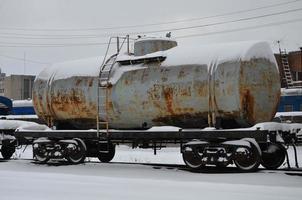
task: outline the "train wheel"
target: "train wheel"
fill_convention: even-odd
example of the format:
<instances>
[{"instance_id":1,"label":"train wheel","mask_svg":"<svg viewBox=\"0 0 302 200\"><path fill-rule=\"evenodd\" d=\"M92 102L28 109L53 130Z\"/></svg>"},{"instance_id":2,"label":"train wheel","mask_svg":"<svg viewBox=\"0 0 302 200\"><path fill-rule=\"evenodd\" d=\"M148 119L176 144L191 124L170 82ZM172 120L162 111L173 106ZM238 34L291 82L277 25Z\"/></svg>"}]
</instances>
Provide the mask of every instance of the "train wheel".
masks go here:
<instances>
[{"instance_id":1,"label":"train wheel","mask_svg":"<svg viewBox=\"0 0 302 200\"><path fill-rule=\"evenodd\" d=\"M113 143L107 143L109 144L105 144L103 145L104 149L109 149L108 150L108 153L103 153L99 152L98 158L101 162L106 163L110 162L114 157L115 153L115 145L111 144ZM106 145L106 148L105 147Z\"/></svg>"},{"instance_id":2,"label":"train wheel","mask_svg":"<svg viewBox=\"0 0 302 200\"><path fill-rule=\"evenodd\" d=\"M199 169L205 166L205 165L202 161L202 159L198 152L199 151L195 148L187 147L185 147L184 152L182 154L184 163L190 168L195 169Z\"/></svg>"},{"instance_id":3,"label":"train wheel","mask_svg":"<svg viewBox=\"0 0 302 200\"><path fill-rule=\"evenodd\" d=\"M67 159L68 161L74 164L78 164L84 162L85 158L86 158L86 154L87 148L83 140L82 140L78 138L74 138L73 141L74 139L77 143L72 150L68 152Z\"/></svg>"},{"instance_id":4,"label":"train wheel","mask_svg":"<svg viewBox=\"0 0 302 200\"><path fill-rule=\"evenodd\" d=\"M49 158L47 152L46 146L42 144L34 144L33 147L33 153L36 160L41 163L45 163L49 161Z\"/></svg>"},{"instance_id":5,"label":"train wheel","mask_svg":"<svg viewBox=\"0 0 302 200\"><path fill-rule=\"evenodd\" d=\"M249 172L257 170L260 163L261 158L260 153L258 149L254 144L250 142L251 148L239 147L236 149L234 162L238 169L243 170L241 171Z\"/></svg>"},{"instance_id":6,"label":"train wheel","mask_svg":"<svg viewBox=\"0 0 302 200\"><path fill-rule=\"evenodd\" d=\"M273 170L278 168L283 164L286 157L286 149L280 144L269 144L269 146L263 151L262 152L262 160L261 165L263 166L267 169L269 169Z\"/></svg>"},{"instance_id":7,"label":"train wheel","mask_svg":"<svg viewBox=\"0 0 302 200\"><path fill-rule=\"evenodd\" d=\"M15 151L15 147L12 145L2 145L1 150L1 152L3 159L7 160L11 158Z\"/></svg>"}]
</instances>

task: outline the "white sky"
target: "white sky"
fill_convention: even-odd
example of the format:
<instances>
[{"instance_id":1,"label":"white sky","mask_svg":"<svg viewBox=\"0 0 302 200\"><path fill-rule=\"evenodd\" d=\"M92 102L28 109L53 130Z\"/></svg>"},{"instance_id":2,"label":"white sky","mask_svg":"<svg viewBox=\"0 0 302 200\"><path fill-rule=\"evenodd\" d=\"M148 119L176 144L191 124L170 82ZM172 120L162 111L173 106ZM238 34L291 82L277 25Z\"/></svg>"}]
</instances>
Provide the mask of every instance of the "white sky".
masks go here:
<instances>
[{"instance_id":1,"label":"white sky","mask_svg":"<svg viewBox=\"0 0 302 200\"><path fill-rule=\"evenodd\" d=\"M198 20L194 20L178 23L131 28L99 30L102 28L166 22L205 17L283 3L295 0L188 0L184 1L176 0L118 0L112 1L96 0L0 0L0 66L3 72L10 74L37 74L46 66L51 64L37 64L29 61L39 61L43 63L50 63L95 56L103 56L106 45L86 45L87 43L91 44L108 42L108 35L115 35L119 33L140 32L196 26L235 20L281 12L294 9L297 11L238 22L181 30L172 32L172 36L176 37L195 34L204 34L216 32L232 31L224 33L214 34L178 39L178 43L190 44L221 43L219 42L250 40L264 40L269 41L274 51L278 50L277 40L281 40L281 47L290 50L298 50L302 43L302 9L302 0L278 6L219 17L214 17ZM300 20L295 22L274 26L265 26L261 28L238 31L234 31L242 28L260 26L293 20ZM160 33L146 34L150 36L164 36L167 31ZM88 36L98 36L99 37L87 38L74 38L80 36ZM50 47L57 44L66 46L65 47ZM23 62L24 54L28 61ZM70 44L77 44L74 46L67 46Z\"/></svg>"}]
</instances>

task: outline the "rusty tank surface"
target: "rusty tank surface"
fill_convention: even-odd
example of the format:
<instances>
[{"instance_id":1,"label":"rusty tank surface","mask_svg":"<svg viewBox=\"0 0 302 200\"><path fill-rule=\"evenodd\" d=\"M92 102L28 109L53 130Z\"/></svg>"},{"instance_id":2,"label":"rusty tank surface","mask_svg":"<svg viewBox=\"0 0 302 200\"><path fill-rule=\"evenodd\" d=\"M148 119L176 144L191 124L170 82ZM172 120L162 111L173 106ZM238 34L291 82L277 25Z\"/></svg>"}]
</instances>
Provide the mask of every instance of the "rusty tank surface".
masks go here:
<instances>
[{"instance_id":1,"label":"rusty tank surface","mask_svg":"<svg viewBox=\"0 0 302 200\"><path fill-rule=\"evenodd\" d=\"M185 46L177 45L176 41L167 38L158 40L154 39L139 39L133 54L121 53L110 58L113 62L106 94L108 98L106 102L106 117L99 114L99 106L105 102L99 102L98 94L104 96L104 92L99 92L99 79L102 62L102 58L94 58L74 61L57 64L41 72L36 78L33 90L33 102L35 110L38 116L46 121L50 120L60 129L68 128L85 129L96 128L96 120L98 115L101 121L109 121L109 128L120 129L144 129L158 125L170 125L185 128L201 128L214 125L224 128L248 127L260 122L270 121L275 115L279 100L280 90L279 72L272 51L266 42L244 42L214 45L205 45Z\"/></svg>"}]
</instances>

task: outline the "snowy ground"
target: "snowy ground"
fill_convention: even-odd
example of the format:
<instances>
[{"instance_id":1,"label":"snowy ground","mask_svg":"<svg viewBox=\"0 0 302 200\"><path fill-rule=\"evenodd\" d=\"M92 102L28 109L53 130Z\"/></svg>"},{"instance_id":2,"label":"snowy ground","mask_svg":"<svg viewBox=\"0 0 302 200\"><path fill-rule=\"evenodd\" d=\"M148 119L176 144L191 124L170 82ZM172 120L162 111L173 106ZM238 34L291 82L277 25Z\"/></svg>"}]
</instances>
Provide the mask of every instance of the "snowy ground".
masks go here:
<instances>
[{"instance_id":1,"label":"snowy ground","mask_svg":"<svg viewBox=\"0 0 302 200\"><path fill-rule=\"evenodd\" d=\"M239 173L234 167L229 167L223 171L211 168L198 172L189 172L183 164L179 150L175 148L159 151L157 156L153 155L151 150L132 150L124 146L118 148L116 156L112 163L107 164L101 163L94 159L87 160L85 164L75 165L69 165L65 162L55 162L45 165L41 165L36 163L31 160L31 148L27 149L23 154L23 148L14 155L15 159L8 161L0 160L0 200L31 199L71 199L75 200L80 199L102 199L106 200L117 199L138 199L142 200L155 199L171 199L175 200L180 199L184 200L199 199L230 199L234 200L259 199L302 199L302 171L288 171L284 169L275 171L261 170L255 173ZM302 158L299 157L301 167L302 165ZM302 153L302 148L299 148L299 152Z\"/></svg>"}]
</instances>

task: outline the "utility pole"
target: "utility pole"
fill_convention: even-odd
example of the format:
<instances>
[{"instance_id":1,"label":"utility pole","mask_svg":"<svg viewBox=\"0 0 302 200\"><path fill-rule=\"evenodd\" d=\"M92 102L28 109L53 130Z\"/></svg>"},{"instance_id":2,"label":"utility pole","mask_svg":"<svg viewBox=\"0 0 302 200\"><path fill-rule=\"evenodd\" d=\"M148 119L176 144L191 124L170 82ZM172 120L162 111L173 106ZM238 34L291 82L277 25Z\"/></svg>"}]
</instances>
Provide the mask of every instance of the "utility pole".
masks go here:
<instances>
[{"instance_id":1,"label":"utility pole","mask_svg":"<svg viewBox=\"0 0 302 200\"><path fill-rule=\"evenodd\" d=\"M23 75L25 75L26 69L26 52L24 52L24 70Z\"/></svg>"},{"instance_id":2,"label":"utility pole","mask_svg":"<svg viewBox=\"0 0 302 200\"><path fill-rule=\"evenodd\" d=\"M301 72L300 72L302 75L302 47L300 47L300 68Z\"/></svg>"}]
</instances>

